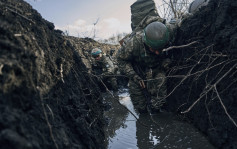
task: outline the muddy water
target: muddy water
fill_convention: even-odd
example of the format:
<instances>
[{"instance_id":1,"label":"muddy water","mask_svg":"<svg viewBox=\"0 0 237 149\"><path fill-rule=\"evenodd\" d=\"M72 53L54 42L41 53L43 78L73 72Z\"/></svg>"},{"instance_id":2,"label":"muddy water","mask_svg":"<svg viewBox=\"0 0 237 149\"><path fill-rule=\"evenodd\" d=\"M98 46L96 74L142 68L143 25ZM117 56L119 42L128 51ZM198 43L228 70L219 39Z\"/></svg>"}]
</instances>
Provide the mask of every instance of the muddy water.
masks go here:
<instances>
[{"instance_id":1,"label":"muddy water","mask_svg":"<svg viewBox=\"0 0 237 149\"><path fill-rule=\"evenodd\" d=\"M109 93L104 94L104 98L105 102L109 102L111 107L105 114L108 120L108 125L106 129L106 141L108 149L215 149L202 134L191 125L185 122L178 120L178 118L170 113L163 112L156 115L152 115L152 120L149 114L142 114L140 115L135 112L128 93L128 90L124 89L119 91L119 93L114 93L113 96ZM122 106L119 103L127 107L131 112L135 114L136 118Z\"/></svg>"}]
</instances>

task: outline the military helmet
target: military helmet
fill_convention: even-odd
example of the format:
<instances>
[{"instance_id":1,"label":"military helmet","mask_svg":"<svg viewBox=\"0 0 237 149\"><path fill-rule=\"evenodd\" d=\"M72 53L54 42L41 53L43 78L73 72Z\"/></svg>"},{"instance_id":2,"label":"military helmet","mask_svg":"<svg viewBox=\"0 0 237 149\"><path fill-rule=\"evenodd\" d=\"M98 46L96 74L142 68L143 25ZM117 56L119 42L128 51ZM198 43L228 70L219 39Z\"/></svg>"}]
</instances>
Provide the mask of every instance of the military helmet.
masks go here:
<instances>
[{"instance_id":1,"label":"military helmet","mask_svg":"<svg viewBox=\"0 0 237 149\"><path fill-rule=\"evenodd\" d=\"M95 49L92 49L91 53L92 57L98 57L102 52L103 51L98 48L93 48Z\"/></svg>"},{"instance_id":2,"label":"military helmet","mask_svg":"<svg viewBox=\"0 0 237 149\"><path fill-rule=\"evenodd\" d=\"M189 5L189 9L188 12L190 13L194 13L200 9L201 7L206 6L209 2L209 0L195 0Z\"/></svg>"},{"instance_id":3,"label":"military helmet","mask_svg":"<svg viewBox=\"0 0 237 149\"><path fill-rule=\"evenodd\" d=\"M153 22L146 26L146 28L144 30L144 41L146 45L154 49L160 49L164 47L169 41L169 33L168 29L163 23L156 21L157 22Z\"/></svg>"}]
</instances>

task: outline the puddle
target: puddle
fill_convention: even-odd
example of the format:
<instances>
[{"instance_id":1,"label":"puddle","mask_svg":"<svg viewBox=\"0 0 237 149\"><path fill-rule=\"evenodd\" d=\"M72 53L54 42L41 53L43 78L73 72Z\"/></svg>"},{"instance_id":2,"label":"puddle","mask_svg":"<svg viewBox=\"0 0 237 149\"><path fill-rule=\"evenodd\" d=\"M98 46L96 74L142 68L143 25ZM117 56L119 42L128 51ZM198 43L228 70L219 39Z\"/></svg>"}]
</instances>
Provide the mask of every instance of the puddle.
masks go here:
<instances>
[{"instance_id":1,"label":"puddle","mask_svg":"<svg viewBox=\"0 0 237 149\"><path fill-rule=\"evenodd\" d=\"M188 123L181 121L179 121L177 117L170 113L163 112L156 115L152 115L152 120L149 114L142 114L140 115L135 112L127 89L119 90L119 93L113 97L108 93L104 94L104 100L111 103L111 109L105 112L105 115L108 119L108 125L106 129L106 141L108 149L201 149L215 149L204 136L198 130ZM126 106L134 115L134 116L124 108L121 104ZM134 118L135 115L138 119Z\"/></svg>"}]
</instances>

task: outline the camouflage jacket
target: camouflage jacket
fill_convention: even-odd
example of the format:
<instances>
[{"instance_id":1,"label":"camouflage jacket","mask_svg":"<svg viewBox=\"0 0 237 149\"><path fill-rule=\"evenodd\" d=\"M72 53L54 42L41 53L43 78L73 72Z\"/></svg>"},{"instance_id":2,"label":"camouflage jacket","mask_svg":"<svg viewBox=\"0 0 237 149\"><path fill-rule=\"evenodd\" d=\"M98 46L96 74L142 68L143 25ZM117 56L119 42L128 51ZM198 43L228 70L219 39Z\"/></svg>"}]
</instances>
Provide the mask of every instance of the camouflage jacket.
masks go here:
<instances>
[{"instance_id":1,"label":"camouflage jacket","mask_svg":"<svg viewBox=\"0 0 237 149\"><path fill-rule=\"evenodd\" d=\"M143 40L144 32L143 28L145 27L141 25L140 24L141 28L135 29L133 33L129 34L131 35L125 39L124 42L117 55L117 62L118 60L120 70L125 73L128 77L132 78L133 76L137 74L134 69L134 66L139 66L145 72L147 68L151 68L151 69L160 67L161 68L167 60L165 58L164 54L157 55L153 53L148 50L146 50ZM167 24L169 23L165 24L168 28L171 36L170 41L170 45L174 40L174 38L176 31L177 26L174 24ZM141 23L142 24L148 24L154 21L159 21L163 20L161 18L153 17L149 17L144 19Z\"/></svg>"},{"instance_id":2,"label":"camouflage jacket","mask_svg":"<svg viewBox=\"0 0 237 149\"><path fill-rule=\"evenodd\" d=\"M114 73L114 67L113 63L111 59L105 55L102 55L101 59L99 60L97 60L93 59L92 62L92 72L97 75L113 75Z\"/></svg>"}]
</instances>

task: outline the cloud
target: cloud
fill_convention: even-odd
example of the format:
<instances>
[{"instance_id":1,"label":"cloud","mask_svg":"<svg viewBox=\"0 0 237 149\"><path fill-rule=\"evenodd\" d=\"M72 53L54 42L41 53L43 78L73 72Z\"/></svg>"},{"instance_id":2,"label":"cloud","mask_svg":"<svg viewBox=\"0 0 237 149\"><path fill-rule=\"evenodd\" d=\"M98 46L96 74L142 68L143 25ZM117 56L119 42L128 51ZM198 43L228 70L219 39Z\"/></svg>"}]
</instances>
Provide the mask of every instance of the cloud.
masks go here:
<instances>
[{"instance_id":1,"label":"cloud","mask_svg":"<svg viewBox=\"0 0 237 149\"><path fill-rule=\"evenodd\" d=\"M63 26L55 26L55 28L63 31L69 33L69 35L79 37L90 37L91 35L91 33L94 27L94 25L90 24L84 20L82 20L80 19L75 21L71 24L70 24Z\"/></svg>"},{"instance_id":2,"label":"cloud","mask_svg":"<svg viewBox=\"0 0 237 149\"><path fill-rule=\"evenodd\" d=\"M107 18L109 19L105 19L104 22L107 23L108 27L108 28L112 29L116 29L119 28L120 24L121 24L119 20L115 18Z\"/></svg>"},{"instance_id":3,"label":"cloud","mask_svg":"<svg viewBox=\"0 0 237 149\"><path fill-rule=\"evenodd\" d=\"M126 32L126 33L130 32L130 24L122 23L116 18L114 18L110 17L112 18L107 18L99 21L96 25L93 25L93 22L89 22L85 20L77 19L79 20L74 21L74 23L66 25L67 26L56 26L56 29L59 29L63 31L67 31L68 34L72 36L81 37L83 38L88 37L93 38L94 36L98 39L107 39L110 37L119 33L123 33Z\"/></svg>"},{"instance_id":4,"label":"cloud","mask_svg":"<svg viewBox=\"0 0 237 149\"><path fill-rule=\"evenodd\" d=\"M75 25L81 26L86 24L86 21L84 20L80 20L80 19L76 21L75 20Z\"/></svg>"},{"instance_id":5,"label":"cloud","mask_svg":"<svg viewBox=\"0 0 237 149\"><path fill-rule=\"evenodd\" d=\"M120 33L127 33L131 32L130 25L130 23L124 23L119 20L119 19L112 17L104 19L99 23L98 24L97 29L99 38L106 39L107 39L113 36L114 35L116 35Z\"/></svg>"}]
</instances>

